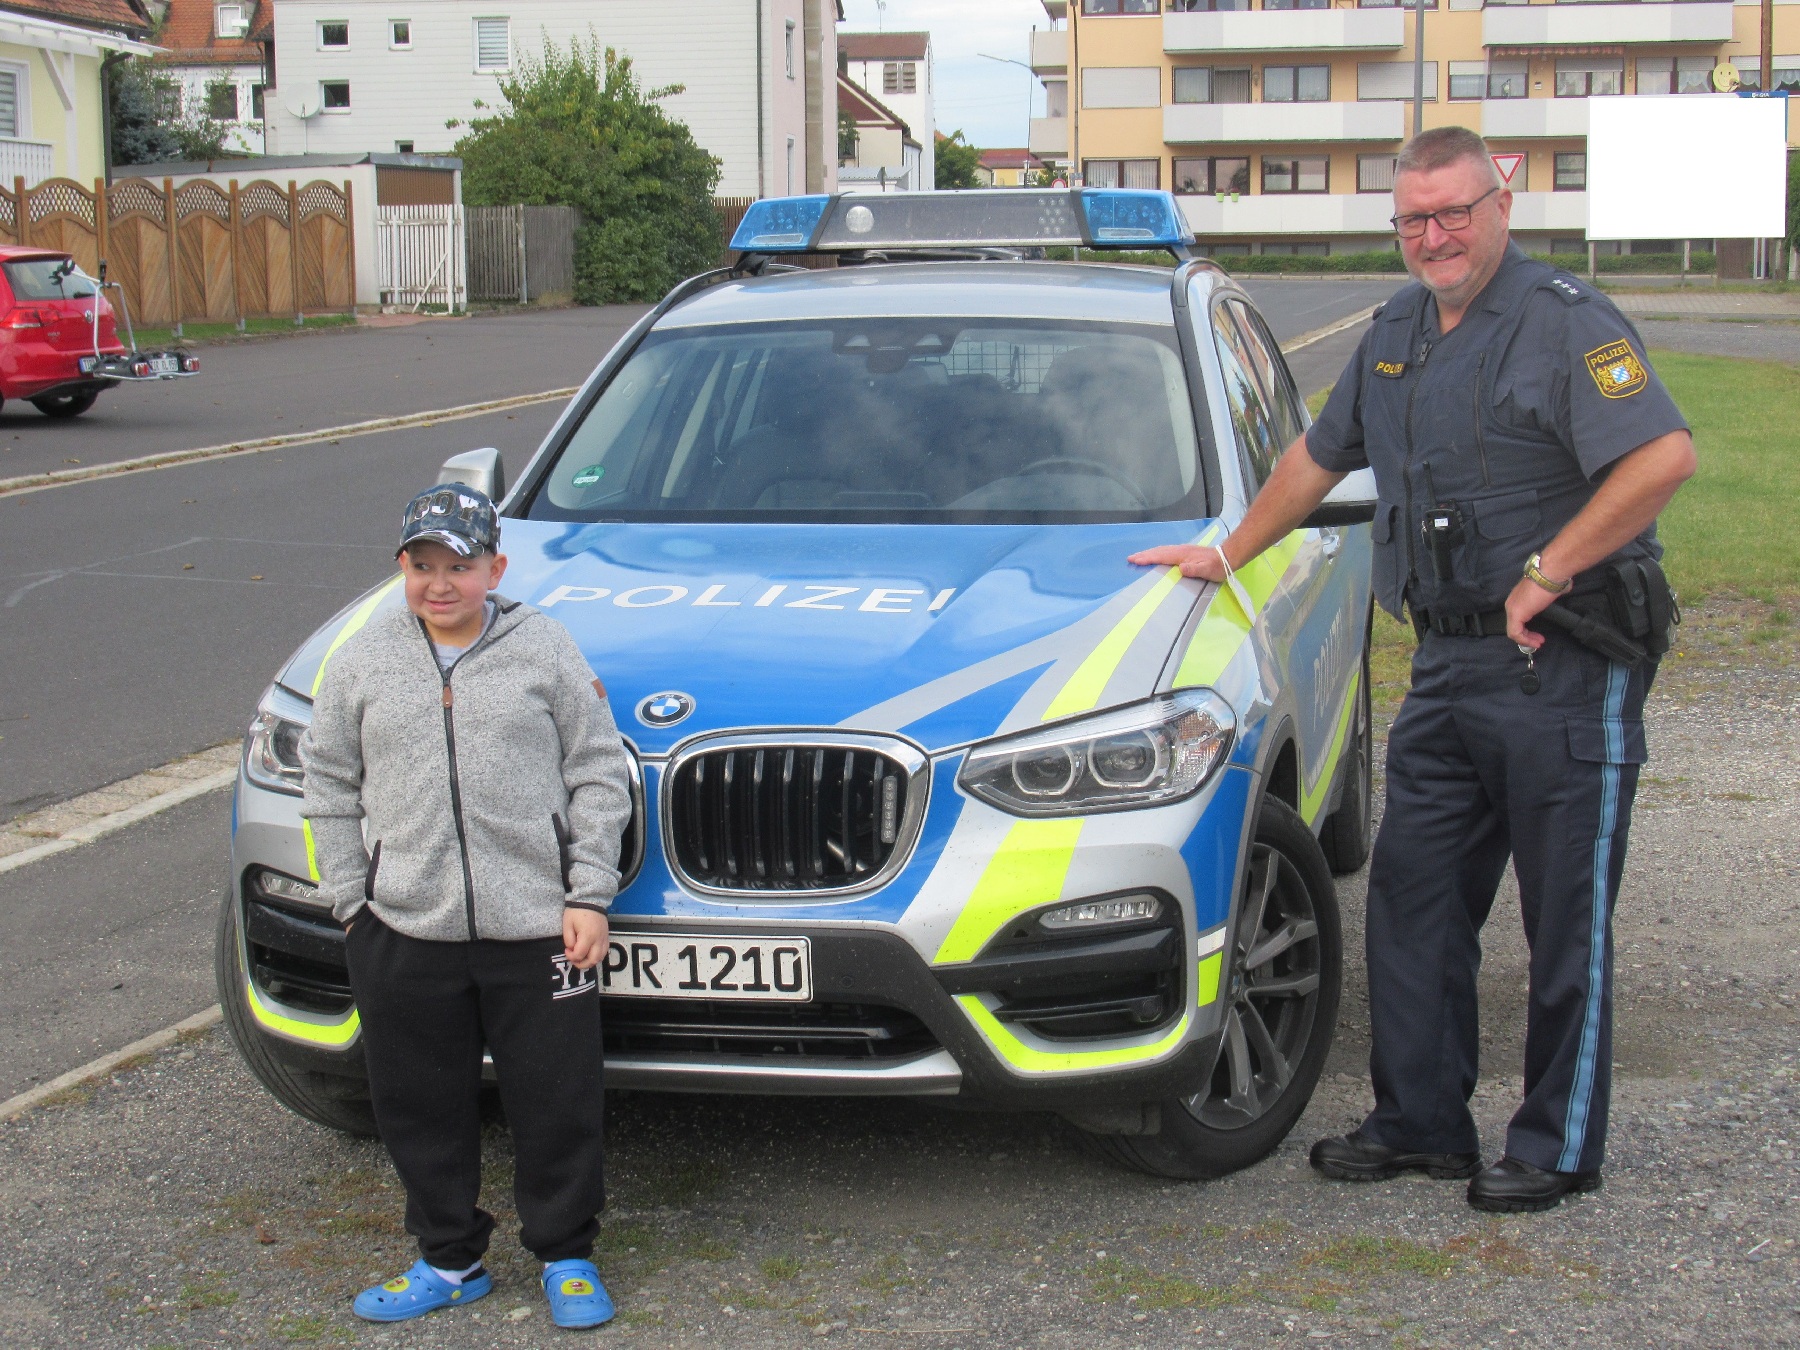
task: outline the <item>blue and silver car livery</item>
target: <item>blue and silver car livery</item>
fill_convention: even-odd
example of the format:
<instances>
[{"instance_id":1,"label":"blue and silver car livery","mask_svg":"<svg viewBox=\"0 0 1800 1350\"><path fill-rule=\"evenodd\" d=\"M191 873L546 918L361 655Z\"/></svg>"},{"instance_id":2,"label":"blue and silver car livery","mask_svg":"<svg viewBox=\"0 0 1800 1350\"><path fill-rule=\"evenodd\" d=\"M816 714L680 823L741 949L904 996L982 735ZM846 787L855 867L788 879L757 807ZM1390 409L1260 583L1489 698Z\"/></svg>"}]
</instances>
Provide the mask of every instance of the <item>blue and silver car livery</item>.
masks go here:
<instances>
[{"instance_id":1,"label":"blue and silver car livery","mask_svg":"<svg viewBox=\"0 0 1800 1350\"><path fill-rule=\"evenodd\" d=\"M1219 588L1124 560L1152 543L1221 540L1307 417L1276 345L1248 297L1212 264L1186 257L1172 201L1157 194L1015 191L760 202L739 231L740 263L681 286L609 353L503 499L506 590L566 623L605 686L635 758L638 801L603 979L609 1078L617 1086L763 1093L949 1095L1059 1111L1131 1164L1168 1176L1214 1176L1261 1158L1284 1137L1310 1096L1335 1025L1341 951L1331 875L1363 864L1370 823L1367 488L1350 479L1317 516ZM352 604L305 642L272 683L247 737L218 957L221 994L240 1047L263 1082L294 1110L348 1130L370 1127L340 932L317 902L310 835L299 815L297 743L325 667L355 630L402 598L392 582ZM1175 270L1031 257L1048 247L1170 247ZM450 460L444 478L505 490L497 452ZM835 252L838 266L800 271L777 260L791 251Z\"/></svg>"}]
</instances>

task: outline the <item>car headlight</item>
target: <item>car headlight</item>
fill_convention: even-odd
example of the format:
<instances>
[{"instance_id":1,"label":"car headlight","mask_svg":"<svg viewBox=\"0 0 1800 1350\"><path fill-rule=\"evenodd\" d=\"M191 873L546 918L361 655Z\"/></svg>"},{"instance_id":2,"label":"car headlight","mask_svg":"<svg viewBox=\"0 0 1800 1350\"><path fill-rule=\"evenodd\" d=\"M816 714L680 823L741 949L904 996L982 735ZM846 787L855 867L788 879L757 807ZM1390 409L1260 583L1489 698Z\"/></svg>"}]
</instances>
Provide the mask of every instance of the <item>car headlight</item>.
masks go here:
<instances>
[{"instance_id":1,"label":"car headlight","mask_svg":"<svg viewBox=\"0 0 1800 1350\"><path fill-rule=\"evenodd\" d=\"M1228 754L1235 732L1235 717L1229 705L1210 689L1188 689L1047 728L1003 737L977 746L968 753L957 780L962 789L1008 813L1029 816L1081 814L1166 804L1193 794L1207 782Z\"/></svg>"},{"instance_id":2,"label":"car headlight","mask_svg":"<svg viewBox=\"0 0 1800 1350\"><path fill-rule=\"evenodd\" d=\"M277 688L265 695L247 732L244 759L246 777L259 787L299 797L303 791L303 768L299 753L299 742L307 729L310 707L302 700Z\"/></svg>"}]
</instances>

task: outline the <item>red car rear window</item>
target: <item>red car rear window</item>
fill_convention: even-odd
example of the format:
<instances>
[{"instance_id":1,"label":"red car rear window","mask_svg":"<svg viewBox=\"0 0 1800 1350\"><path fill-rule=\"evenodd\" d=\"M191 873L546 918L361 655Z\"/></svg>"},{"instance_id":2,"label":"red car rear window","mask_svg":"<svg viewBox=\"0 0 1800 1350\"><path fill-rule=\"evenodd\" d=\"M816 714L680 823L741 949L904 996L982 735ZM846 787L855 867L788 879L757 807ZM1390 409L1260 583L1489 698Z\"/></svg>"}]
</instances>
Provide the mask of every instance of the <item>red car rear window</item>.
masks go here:
<instances>
[{"instance_id":1,"label":"red car rear window","mask_svg":"<svg viewBox=\"0 0 1800 1350\"><path fill-rule=\"evenodd\" d=\"M58 259L47 258L7 262L2 265L15 299L20 301L85 299L94 296L93 280L78 272L59 278L54 275L64 264Z\"/></svg>"}]
</instances>

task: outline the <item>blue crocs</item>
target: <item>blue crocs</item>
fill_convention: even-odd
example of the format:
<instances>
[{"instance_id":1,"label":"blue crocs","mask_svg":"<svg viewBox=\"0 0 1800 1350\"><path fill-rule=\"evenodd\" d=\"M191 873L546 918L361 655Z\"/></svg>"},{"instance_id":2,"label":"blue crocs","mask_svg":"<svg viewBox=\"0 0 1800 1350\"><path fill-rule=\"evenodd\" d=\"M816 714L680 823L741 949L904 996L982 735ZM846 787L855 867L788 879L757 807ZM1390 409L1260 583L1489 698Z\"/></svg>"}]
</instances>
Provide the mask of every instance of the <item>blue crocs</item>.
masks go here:
<instances>
[{"instance_id":1,"label":"blue crocs","mask_svg":"<svg viewBox=\"0 0 1800 1350\"><path fill-rule=\"evenodd\" d=\"M613 1302L600 1281L596 1266L589 1260L567 1259L549 1263L543 1272L542 1280L554 1323L562 1328L587 1328L601 1325L611 1320L615 1313Z\"/></svg>"},{"instance_id":2,"label":"blue crocs","mask_svg":"<svg viewBox=\"0 0 1800 1350\"><path fill-rule=\"evenodd\" d=\"M420 1259L405 1274L363 1291L354 1300L353 1311L358 1317L374 1322L395 1322L422 1316L438 1309L471 1303L490 1293L493 1287L491 1276L484 1270L468 1277L459 1285L446 1281L424 1260Z\"/></svg>"}]
</instances>

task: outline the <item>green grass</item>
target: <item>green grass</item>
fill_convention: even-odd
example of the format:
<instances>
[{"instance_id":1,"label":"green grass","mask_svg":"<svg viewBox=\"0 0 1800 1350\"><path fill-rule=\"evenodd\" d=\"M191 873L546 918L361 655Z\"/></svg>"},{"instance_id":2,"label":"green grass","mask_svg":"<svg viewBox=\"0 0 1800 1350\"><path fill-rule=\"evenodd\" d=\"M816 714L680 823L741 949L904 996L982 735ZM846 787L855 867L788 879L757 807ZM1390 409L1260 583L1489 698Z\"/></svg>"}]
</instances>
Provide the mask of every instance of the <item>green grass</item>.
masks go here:
<instances>
[{"instance_id":1,"label":"green grass","mask_svg":"<svg viewBox=\"0 0 1800 1350\"><path fill-rule=\"evenodd\" d=\"M232 339L242 335L234 320L220 323L185 323L181 339L176 339L171 328L136 326L134 333L140 351L175 345L178 341L184 344ZM291 317L247 319L243 332L249 334L287 334L351 326L356 322L355 316L348 314L326 314L307 317L303 326L296 326ZM122 320L118 326L121 342L126 337Z\"/></svg>"}]
</instances>

